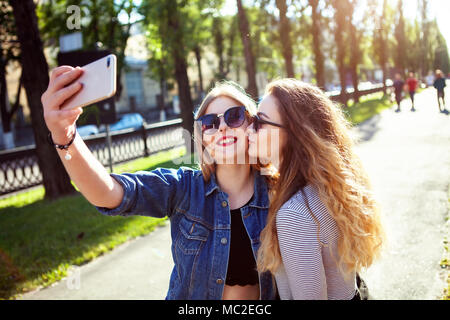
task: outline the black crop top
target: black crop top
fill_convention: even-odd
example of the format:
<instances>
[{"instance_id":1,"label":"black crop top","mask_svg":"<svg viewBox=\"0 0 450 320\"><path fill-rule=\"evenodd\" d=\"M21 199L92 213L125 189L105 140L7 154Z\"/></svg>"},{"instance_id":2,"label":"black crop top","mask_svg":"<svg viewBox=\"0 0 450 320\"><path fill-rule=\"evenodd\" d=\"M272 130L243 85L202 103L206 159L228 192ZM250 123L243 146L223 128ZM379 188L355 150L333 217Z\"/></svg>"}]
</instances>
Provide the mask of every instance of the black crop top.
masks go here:
<instances>
[{"instance_id":1,"label":"black crop top","mask_svg":"<svg viewBox=\"0 0 450 320\"><path fill-rule=\"evenodd\" d=\"M240 208L238 209L231 210L231 233L230 250L227 274L226 280L226 284L231 286L236 285L253 285L259 283L258 273L256 269L256 264L248 234L243 223ZM252 200L250 199L246 205Z\"/></svg>"}]
</instances>

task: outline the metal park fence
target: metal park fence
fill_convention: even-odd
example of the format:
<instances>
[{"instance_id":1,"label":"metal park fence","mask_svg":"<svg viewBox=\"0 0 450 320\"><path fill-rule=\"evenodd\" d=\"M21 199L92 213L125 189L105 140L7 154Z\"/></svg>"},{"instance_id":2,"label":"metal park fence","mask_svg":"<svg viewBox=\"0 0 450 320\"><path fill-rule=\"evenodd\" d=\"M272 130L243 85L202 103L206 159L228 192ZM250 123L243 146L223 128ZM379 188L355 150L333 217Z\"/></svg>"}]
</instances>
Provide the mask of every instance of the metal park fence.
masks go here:
<instances>
[{"instance_id":1,"label":"metal park fence","mask_svg":"<svg viewBox=\"0 0 450 320\"><path fill-rule=\"evenodd\" d=\"M117 131L110 132L112 164L117 164L143 157L179 146L184 145L181 123L181 118L153 124L147 124L139 129L128 129ZM42 175L39 168L35 145L10 150L0 151L0 195L2 195L35 186L42 183ZM106 166L109 164L109 157L106 132L82 138L89 148L100 162Z\"/></svg>"}]
</instances>

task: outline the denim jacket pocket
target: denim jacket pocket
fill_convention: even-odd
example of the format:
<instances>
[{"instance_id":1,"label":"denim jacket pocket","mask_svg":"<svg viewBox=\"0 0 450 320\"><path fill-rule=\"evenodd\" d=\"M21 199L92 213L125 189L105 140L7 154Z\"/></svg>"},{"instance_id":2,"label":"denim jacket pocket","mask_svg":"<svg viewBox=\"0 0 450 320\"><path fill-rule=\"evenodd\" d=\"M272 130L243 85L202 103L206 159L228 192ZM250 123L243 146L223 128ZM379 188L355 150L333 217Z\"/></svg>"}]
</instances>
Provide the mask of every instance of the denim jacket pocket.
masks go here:
<instances>
[{"instance_id":1,"label":"denim jacket pocket","mask_svg":"<svg viewBox=\"0 0 450 320\"><path fill-rule=\"evenodd\" d=\"M196 255L207 240L209 232L208 229L199 223L188 219L186 217L182 217L179 223L179 227L180 231L176 242L176 246L186 255Z\"/></svg>"}]
</instances>

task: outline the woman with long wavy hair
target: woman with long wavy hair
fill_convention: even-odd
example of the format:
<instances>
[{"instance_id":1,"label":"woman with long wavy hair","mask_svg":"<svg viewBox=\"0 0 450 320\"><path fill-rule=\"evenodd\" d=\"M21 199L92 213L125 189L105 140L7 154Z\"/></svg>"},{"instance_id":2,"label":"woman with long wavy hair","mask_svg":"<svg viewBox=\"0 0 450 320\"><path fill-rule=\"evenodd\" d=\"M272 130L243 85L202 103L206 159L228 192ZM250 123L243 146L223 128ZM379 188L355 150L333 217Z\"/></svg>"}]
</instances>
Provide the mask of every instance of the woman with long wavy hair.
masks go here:
<instances>
[{"instance_id":1,"label":"woman with long wavy hair","mask_svg":"<svg viewBox=\"0 0 450 320\"><path fill-rule=\"evenodd\" d=\"M268 84L265 95L260 104L252 125L247 128L249 139L249 155L272 165L274 182L270 190L270 204L267 224L261 235L261 244L258 254L257 264L260 271L270 271L274 274L281 299L364 299L359 290L360 280L358 273L371 265L381 248L383 233L376 202L371 191L368 178L358 158L353 151L354 142L350 135L350 127L341 110L318 88L294 79L281 79Z\"/></svg>"}]
</instances>

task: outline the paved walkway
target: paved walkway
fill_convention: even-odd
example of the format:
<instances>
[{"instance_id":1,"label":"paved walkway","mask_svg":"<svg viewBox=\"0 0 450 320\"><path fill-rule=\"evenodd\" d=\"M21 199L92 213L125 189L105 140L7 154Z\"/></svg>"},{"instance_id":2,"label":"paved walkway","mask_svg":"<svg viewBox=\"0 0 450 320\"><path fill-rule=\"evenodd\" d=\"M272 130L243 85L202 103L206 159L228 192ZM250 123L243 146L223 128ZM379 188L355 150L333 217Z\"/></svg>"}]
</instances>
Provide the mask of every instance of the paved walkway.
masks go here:
<instances>
[{"instance_id":1,"label":"paved walkway","mask_svg":"<svg viewBox=\"0 0 450 320\"><path fill-rule=\"evenodd\" d=\"M403 100L402 112L396 114L393 108L367 121L356 130L363 140L357 145L357 150L371 178L375 193L381 204L384 222L389 239L389 243L381 259L363 274L373 299L435 299L441 295L444 284L443 272L438 265L443 253L444 224L447 213L448 189L450 181L450 116L437 111L434 89L428 89L416 96L416 112L411 112L409 100ZM164 299L168 288L170 272L173 266L170 249L170 228L168 224L146 236L129 242L88 264L74 269L69 277L51 287L24 295L21 299Z\"/></svg>"},{"instance_id":2,"label":"paved walkway","mask_svg":"<svg viewBox=\"0 0 450 320\"><path fill-rule=\"evenodd\" d=\"M371 136L370 140L360 143L357 150L370 177L377 197L382 207L382 212L389 243L382 258L364 274L372 299L435 299L441 296L444 285L444 274L439 265L444 249L442 241L446 232L444 228L448 209L448 190L450 182L450 115L438 112L436 91L430 88L416 96L416 112L410 112L410 100L402 101L402 112L395 113L393 108L372 119L360 128L364 136Z\"/></svg>"}]
</instances>

